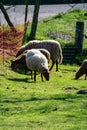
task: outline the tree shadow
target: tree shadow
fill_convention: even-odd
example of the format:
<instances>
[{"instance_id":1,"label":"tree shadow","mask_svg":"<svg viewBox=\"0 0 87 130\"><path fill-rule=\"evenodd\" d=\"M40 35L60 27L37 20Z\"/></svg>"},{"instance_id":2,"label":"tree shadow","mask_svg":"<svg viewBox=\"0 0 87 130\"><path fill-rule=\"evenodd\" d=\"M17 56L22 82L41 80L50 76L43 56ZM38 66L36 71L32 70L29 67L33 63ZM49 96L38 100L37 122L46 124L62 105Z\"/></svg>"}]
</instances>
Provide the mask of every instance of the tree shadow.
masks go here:
<instances>
[{"instance_id":1,"label":"tree shadow","mask_svg":"<svg viewBox=\"0 0 87 130\"><path fill-rule=\"evenodd\" d=\"M26 82L24 83L28 82L26 83L31 83L35 82L30 80L32 79L26 78L7 78L7 79L12 81L15 82Z\"/></svg>"},{"instance_id":2,"label":"tree shadow","mask_svg":"<svg viewBox=\"0 0 87 130\"><path fill-rule=\"evenodd\" d=\"M24 99L24 100L16 98L10 99L2 99L1 103L2 102L12 103L21 102L29 102L36 101L40 101L51 100L49 101L54 100L59 100L69 102L73 102L73 100L75 100L76 98L76 100L82 97L80 96L82 95L78 95L77 92L75 95L69 94L65 94L61 95L61 94L52 95L52 97L42 97L42 98L35 96L36 95L29 97L31 98Z\"/></svg>"}]
</instances>

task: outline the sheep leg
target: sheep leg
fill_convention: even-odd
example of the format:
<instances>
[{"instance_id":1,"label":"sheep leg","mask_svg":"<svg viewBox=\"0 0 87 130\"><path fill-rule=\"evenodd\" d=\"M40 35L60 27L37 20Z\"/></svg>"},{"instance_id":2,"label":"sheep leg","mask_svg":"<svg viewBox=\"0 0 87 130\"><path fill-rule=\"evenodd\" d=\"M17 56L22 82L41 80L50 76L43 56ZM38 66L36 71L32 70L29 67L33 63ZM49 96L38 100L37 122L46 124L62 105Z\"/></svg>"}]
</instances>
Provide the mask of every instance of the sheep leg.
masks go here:
<instances>
[{"instance_id":1,"label":"sheep leg","mask_svg":"<svg viewBox=\"0 0 87 130\"><path fill-rule=\"evenodd\" d=\"M34 71L34 80L36 83L36 71Z\"/></svg>"},{"instance_id":2,"label":"sheep leg","mask_svg":"<svg viewBox=\"0 0 87 130\"><path fill-rule=\"evenodd\" d=\"M31 72L31 79L33 79L33 71L29 71Z\"/></svg>"},{"instance_id":3,"label":"sheep leg","mask_svg":"<svg viewBox=\"0 0 87 130\"><path fill-rule=\"evenodd\" d=\"M51 71L55 63L56 62L52 61L52 64L49 70Z\"/></svg>"},{"instance_id":4,"label":"sheep leg","mask_svg":"<svg viewBox=\"0 0 87 130\"><path fill-rule=\"evenodd\" d=\"M58 61L56 59L56 71L58 71Z\"/></svg>"},{"instance_id":5,"label":"sheep leg","mask_svg":"<svg viewBox=\"0 0 87 130\"><path fill-rule=\"evenodd\" d=\"M41 78L43 82L43 74L41 72Z\"/></svg>"},{"instance_id":6,"label":"sheep leg","mask_svg":"<svg viewBox=\"0 0 87 130\"><path fill-rule=\"evenodd\" d=\"M51 71L55 63L53 60L52 63L52 64L49 70ZM58 61L56 60L56 71L58 71Z\"/></svg>"},{"instance_id":7,"label":"sheep leg","mask_svg":"<svg viewBox=\"0 0 87 130\"><path fill-rule=\"evenodd\" d=\"M87 78L87 74L85 74L85 81Z\"/></svg>"}]
</instances>

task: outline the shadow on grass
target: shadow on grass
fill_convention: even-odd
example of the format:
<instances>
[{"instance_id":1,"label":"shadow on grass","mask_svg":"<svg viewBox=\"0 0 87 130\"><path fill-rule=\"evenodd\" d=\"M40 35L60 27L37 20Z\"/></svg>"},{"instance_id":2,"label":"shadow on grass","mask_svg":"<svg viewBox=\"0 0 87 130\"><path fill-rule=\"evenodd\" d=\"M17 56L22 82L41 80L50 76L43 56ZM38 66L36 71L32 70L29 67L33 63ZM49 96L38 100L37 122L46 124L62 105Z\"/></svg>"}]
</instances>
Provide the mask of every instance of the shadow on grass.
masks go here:
<instances>
[{"instance_id":1,"label":"shadow on grass","mask_svg":"<svg viewBox=\"0 0 87 130\"><path fill-rule=\"evenodd\" d=\"M10 103L23 102L37 101L42 101L49 100L47 101L52 100L58 100L65 101L72 102L76 99L82 98L81 97L81 95L75 94L76 95L64 94L60 95L62 94L56 94L58 95L54 95L51 97L52 96L48 97L41 97L43 98L33 96L28 99L23 100L15 98L11 99L2 99L1 102Z\"/></svg>"},{"instance_id":2,"label":"shadow on grass","mask_svg":"<svg viewBox=\"0 0 87 130\"><path fill-rule=\"evenodd\" d=\"M15 82L25 82L30 83L34 83L33 79L31 82L31 79L27 78L22 78L24 79L20 78L7 78L7 79L12 81Z\"/></svg>"},{"instance_id":3,"label":"shadow on grass","mask_svg":"<svg viewBox=\"0 0 87 130\"><path fill-rule=\"evenodd\" d=\"M0 76L3 76L4 78L5 74L0 74Z\"/></svg>"}]
</instances>

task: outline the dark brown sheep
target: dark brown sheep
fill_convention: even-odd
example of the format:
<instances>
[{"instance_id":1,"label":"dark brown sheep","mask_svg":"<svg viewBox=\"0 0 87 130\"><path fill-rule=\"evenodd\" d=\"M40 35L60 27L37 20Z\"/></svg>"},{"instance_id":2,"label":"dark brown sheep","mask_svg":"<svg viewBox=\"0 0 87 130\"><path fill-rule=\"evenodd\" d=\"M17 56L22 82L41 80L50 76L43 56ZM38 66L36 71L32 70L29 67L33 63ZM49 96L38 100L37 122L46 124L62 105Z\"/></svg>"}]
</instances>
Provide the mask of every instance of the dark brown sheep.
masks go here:
<instances>
[{"instance_id":1,"label":"dark brown sheep","mask_svg":"<svg viewBox=\"0 0 87 130\"><path fill-rule=\"evenodd\" d=\"M78 71L76 72L75 79L78 79L85 74L85 81L87 77L87 60L84 60L82 63L82 64Z\"/></svg>"}]
</instances>

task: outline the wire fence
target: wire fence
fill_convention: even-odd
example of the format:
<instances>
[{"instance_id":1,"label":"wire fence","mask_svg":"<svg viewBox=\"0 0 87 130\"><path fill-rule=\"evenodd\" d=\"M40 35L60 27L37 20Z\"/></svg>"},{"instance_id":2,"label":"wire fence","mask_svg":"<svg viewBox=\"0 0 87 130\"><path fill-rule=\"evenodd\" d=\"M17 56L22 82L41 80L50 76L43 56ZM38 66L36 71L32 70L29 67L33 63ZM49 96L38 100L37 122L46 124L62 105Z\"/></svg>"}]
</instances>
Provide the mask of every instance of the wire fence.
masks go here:
<instances>
[{"instance_id":1,"label":"wire fence","mask_svg":"<svg viewBox=\"0 0 87 130\"><path fill-rule=\"evenodd\" d=\"M21 24L23 25L18 25L14 28L16 28L16 30L10 27L6 26L2 25L4 26L0 26L0 62L4 64L4 61L8 59L9 58L15 57L16 54L19 48L22 44L23 38L24 38L24 34L26 29L27 24Z\"/></svg>"}]
</instances>

